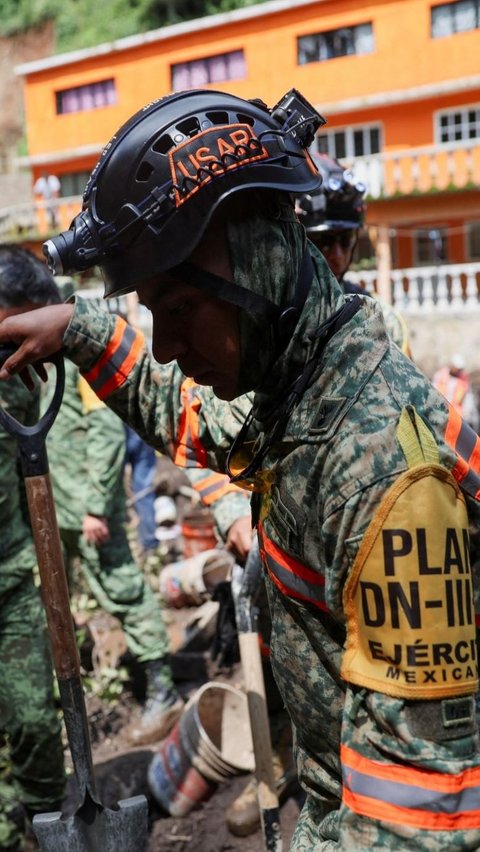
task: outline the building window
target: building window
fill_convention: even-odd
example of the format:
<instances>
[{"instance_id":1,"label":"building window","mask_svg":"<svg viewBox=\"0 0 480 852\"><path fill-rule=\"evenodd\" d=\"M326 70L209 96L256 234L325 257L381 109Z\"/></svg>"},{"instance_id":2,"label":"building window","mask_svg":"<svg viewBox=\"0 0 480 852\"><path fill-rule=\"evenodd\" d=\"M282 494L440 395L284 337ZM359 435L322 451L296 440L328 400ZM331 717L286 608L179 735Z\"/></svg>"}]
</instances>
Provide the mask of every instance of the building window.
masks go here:
<instances>
[{"instance_id":1,"label":"building window","mask_svg":"<svg viewBox=\"0 0 480 852\"><path fill-rule=\"evenodd\" d=\"M334 30L299 37L297 51L299 65L307 64L313 62L319 62L334 58L350 55L359 55L374 52L374 40L372 24L366 23L357 26L345 27Z\"/></svg>"},{"instance_id":2,"label":"building window","mask_svg":"<svg viewBox=\"0 0 480 852\"><path fill-rule=\"evenodd\" d=\"M202 86L209 83L215 83L229 80L244 79L246 75L246 64L243 49L232 52L173 65L171 68L172 90L177 91Z\"/></svg>"},{"instance_id":3,"label":"building window","mask_svg":"<svg viewBox=\"0 0 480 852\"><path fill-rule=\"evenodd\" d=\"M447 261L447 240L445 228L431 228L427 229L416 230L414 237L415 262L421 265L427 265L441 263Z\"/></svg>"},{"instance_id":4,"label":"building window","mask_svg":"<svg viewBox=\"0 0 480 852\"><path fill-rule=\"evenodd\" d=\"M56 92L56 114L64 114L82 111L87 111L112 105L117 104L117 94L114 79L108 79L106 80L59 91Z\"/></svg>"},{"instance_id":5,"label":"building window","mask_svg":"<svg viewBox=\"0 0 480 852\"><path fill-rule=\"evenodd\" d=\"M439 143L446 143L458 141L465 141L480 138L480 107L476 106L472 106L459 109L442 112L436 115L436 119L435 136Z\"/></svg>"},{"instance_id":6,"label":"building window","mask_svg":"<svg viewBox=\"0 0 480 852\"><path fill-rule=\"evenodd\" d=\"M467 244L468 260L480 260L480 222L472 222L468 224L467 237Z\"/></svg>"},{"instance_id":7,"label":"building window","mask_svg":"<svg viewBox=\"0 0 480 852\"><path fill-rule=\"evenodd\" d=\"M317 146L320 153L326 154L335 159L349 159L377 154L381 151L381 134L379 125L369 125L360 127L352 127L340 130L332 130L317 135Z\"/></svg>"},{"instance_id":8,"label":"building window","mask_svg":"<svg viewBox=\"0 0 480 852\"><path fill-rule=\"evenodd\" d=\"M84 190L90 175L90 171L78 171L80 172L75 172L59 175L61 186L61 196L65 197L83 195Z\"/></svg>"},{"instance_id":9,"label":"building window","mask_svg":"<svg viewBox=\"0 0 480 852\"><path fill-rule=\"evenodd\" d=\"M472 30L480 27L480 0L458 0L458 2L450 2L435 6L431 10L431 32L432 38L438 38Z\"/></svg>"}]
</instances>

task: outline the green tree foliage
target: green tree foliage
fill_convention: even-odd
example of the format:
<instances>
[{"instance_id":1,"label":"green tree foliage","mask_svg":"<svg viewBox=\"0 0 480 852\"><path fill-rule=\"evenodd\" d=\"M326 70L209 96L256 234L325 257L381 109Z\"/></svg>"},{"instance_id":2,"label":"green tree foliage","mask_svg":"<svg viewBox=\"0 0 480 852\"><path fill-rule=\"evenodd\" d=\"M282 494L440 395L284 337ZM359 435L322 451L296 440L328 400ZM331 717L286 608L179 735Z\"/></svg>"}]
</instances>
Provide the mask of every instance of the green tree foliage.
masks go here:
<instances>
[{"instance_id":1,"label":"green tree foliage","mask_svg":"<svg viewBox=\"0 0 480 852\"><path fill-rule=\"evenodd\" d=\"M109 0L105 3L100 0L0 0L0 36L9 36L19 33L42 23L50 17L55 21L56 43L57 53L85 48L185 20L253 5L264 0Z\"/></svg>"},{"instance_id":2,"label":"green tree foliage","mask_svg":"<svg viewBox=\"0 0 480 852\"><path fill-rule=\"evenodd\" d=\"M58 0L0 0L0 35L5 36L10 36L40 24L51 16L55 17L59 6Z\"/></svg>"}]
</instances>

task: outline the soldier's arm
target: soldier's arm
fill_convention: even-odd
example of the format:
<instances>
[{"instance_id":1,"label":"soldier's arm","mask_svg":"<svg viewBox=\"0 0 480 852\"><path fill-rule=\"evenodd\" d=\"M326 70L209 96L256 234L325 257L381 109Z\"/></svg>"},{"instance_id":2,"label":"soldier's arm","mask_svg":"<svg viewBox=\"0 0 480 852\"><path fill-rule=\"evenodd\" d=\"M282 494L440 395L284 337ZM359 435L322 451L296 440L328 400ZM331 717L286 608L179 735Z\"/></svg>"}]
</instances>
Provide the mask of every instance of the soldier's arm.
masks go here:
<instances>
[{"instance_id":1,"label":"soldier's arm","mask_svg":"<svg viewBox=\"0 0 480 852\"><path fill-rule=\"evenodd\" d=\"M214 517L219 534L222 539L237 558L245 559L251 544L252 534L251 522L250 499L247 492L232 484L227 476L208 469L194 468L186 468L185 472L203 504L209 507Z\"/></svg>"},{"instance_id":2,"label":"soldier's arm","mask_svg":"<svg viewBox=\"0 0 480 852\"><path fill-rule=\"evenodd\" d=\"M27 370L29 365L62 349L78 366L99 397L150 444L175 459L178 452L183 452L185 433L182 415L185 409L181 388L185 378L174 363L160 368L150 356L141 333L91 303L77 297L75 303L51 306L4 320L0 325L0 343L16 343L19 349L6 360L0 371L0 381ZM224 472L228 450L249 409L249 402L243 398L227 404L216 398L211 389L202 387L197 390L198 439L194 447L195 463Z\"/></svg>"},{"instance_id":3,"label":"soldier's arm","mask_svg":"<svg viewBox=\"0 0 480 852\"><path fill-rule=\"evenodd\" d=\"M192 389L175 363L161 366L154 361L145 343L143 335L118 317L112 316L84 300L77 299L74 313L63 340L66 353L80 368L82 374L98 396L140 435L145 441L171 457L183 466L206 466L224 472L228 450L248 411L249 401L243 399L229 403L217 399L210 388L196 386Z\"/></svg>"}]
</instances>

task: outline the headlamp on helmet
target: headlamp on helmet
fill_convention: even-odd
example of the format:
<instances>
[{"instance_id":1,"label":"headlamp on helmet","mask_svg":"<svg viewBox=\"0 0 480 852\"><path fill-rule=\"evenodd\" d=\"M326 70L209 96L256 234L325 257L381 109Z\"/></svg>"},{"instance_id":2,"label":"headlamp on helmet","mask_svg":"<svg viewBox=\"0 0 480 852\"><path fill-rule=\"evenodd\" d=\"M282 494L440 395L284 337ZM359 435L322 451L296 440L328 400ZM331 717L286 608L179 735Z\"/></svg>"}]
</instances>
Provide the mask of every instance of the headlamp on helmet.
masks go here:
<instances>
[{"instance_id":1,"label":"headlamp on helmet","mask_svg":"<svg viewBox=\"0 0 480 852\"><path fill-rule=\"evenodd\" d=\"M365 213L364 196L366 192L365 184L357 180L351 170L344 170L340 163L326 155L315 154L311 155L322 177L322 185L312 192L305 193L297 198L296 207L299 218L304 225L308 233L331 230L357 230L363 225Z\"/></svg>"}]
</instances>

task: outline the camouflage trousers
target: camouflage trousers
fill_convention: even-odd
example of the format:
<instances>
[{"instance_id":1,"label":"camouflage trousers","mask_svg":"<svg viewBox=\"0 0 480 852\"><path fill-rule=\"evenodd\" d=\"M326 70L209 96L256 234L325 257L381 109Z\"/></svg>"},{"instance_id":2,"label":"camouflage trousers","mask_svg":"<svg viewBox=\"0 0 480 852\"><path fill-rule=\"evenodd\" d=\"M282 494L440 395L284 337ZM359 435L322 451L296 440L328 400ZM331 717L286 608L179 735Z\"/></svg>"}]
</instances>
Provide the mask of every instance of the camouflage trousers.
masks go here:
<instances>
[{"instance_id":1,"label":"camouflage trousers","mask_svg":"<svg viewBox=\"0 0 480 852\"><path fill-rule=\"evenodd\" d=\"M169 642L160 605L143 573L134 560L124 527L121 523L109 522L110 532L110 540L104 546L98 547L87 543L79 530L61 529L60 533L66 559L67 568L70 574L73 561L79 557L84 576L95 598L102 609L120 620L124 631L129 649L138 662L147 662L167 657L169 653Z\"/></svg>"},{"instance_id":2,"label":"camouflage trousers","mask_svg":"<svg viewBox=\"0 0 480 852\"><path fill-rule=\"evenodd\" d=\"M60 721L54 705L52 666L45 616L39 592L34 584L32 570L32 547L22 549L14 558L3 560L0 571L0 729L7 743L10 770L0 781L0 848L15 848L15 844L20 842L21 833L9 815L20 802L30 813L57 810L64 792L64 768Z\"/></svg>"}]
</instances>

